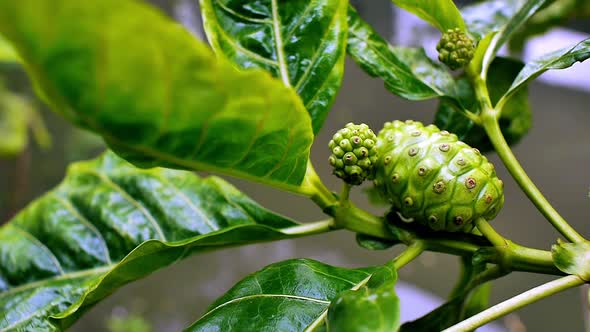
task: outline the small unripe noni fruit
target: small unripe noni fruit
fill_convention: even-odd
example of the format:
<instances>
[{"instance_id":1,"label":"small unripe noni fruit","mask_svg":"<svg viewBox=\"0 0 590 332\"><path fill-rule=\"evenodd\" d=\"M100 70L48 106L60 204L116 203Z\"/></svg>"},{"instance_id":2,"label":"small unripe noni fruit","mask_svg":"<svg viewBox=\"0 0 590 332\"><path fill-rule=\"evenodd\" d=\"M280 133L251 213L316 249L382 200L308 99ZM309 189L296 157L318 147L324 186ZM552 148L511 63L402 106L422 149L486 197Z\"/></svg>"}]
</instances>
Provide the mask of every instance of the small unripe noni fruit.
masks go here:
<instances>
[{"instance_id":1,"label":"small unripe noni fruit","mask_svg":"<svg viewBox=\"0 0 590 332\"><path fill-rule=\"evenodd\" d=\"M365 124L356 125L352 123L348 123L345 127L336 132L329 143L329 147L332 153L329 158L329 162L333 168L333 174L352 185L359 185L366 179L373 179L374 175L374 166L377 160L377 153L376 144L377 138L373 131Z\"/></svg>"},{"instance_id":2,"label":"small unripe noni fruit","mask_svg":"<svg viewBox=\"0 0 590 332\"><path fill-rule=\"evenodd\" d=\"M455 70L463 67L469 63L473 57L475 50L475 45L473 40L465 33L458 28L447 30L442 36L436 48L438 52L438 60L447 65L450 69Z\"/></svg>"},{"instance_id":3,"label":"small unripe noni fruit","mask_svg":"<svg viewBox=\"0 0 590 332\"><path fill-rule=\"evenodd\" d=\"M419 122L409 120L405 122L399 121L387 122L378 135L377 146L379 158L375 167L375 177L374 182L377 190L390 201L394 210L406 221L415 221L427 226L432 230L461 231L470 232L473 228L475 219L482 217L489 221L496 217L504 202L503 183L497 176L493 165L477 150L458 140L457 136L446 131L441 131L434 125L425 126Z\"/></svg>"}]
</instances>

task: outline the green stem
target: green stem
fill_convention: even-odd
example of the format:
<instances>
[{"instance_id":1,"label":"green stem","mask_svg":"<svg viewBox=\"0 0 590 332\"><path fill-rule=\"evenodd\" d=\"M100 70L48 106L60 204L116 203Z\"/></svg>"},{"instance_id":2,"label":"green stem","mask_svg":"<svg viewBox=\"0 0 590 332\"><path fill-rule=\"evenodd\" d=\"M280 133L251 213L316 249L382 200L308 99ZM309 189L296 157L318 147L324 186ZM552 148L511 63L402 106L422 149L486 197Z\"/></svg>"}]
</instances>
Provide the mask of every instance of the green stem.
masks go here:
<instances>
[{"instance_id":1,"label":"green stem","mask_svg":"<svg viewBox=\"0 0 590 332\"><path fill-rule=\"evenodd\" d=\"M467 293L475 288L485 283L499 278L510 272L504 270L499 266L494 266L487 269L477 274L465 288Z\"/></svg>"},{"instance_id":2,"label":"green stem","mask_svg":"<svg viewBox=\"0 0 590 332\"><path fill-rule=\"evenodd\" d=\"M336 227L341 228L345 228L351 231L383 239L394 240L399 240L390 232L385 223L384 220L361 209L349 202L346 206L339 206L334 210L333 215Z\"/></svg>"},{"instance_id":3,"label":"green stem","mask_svg":"<svg viewBox=\"0 0 590 332\"><path fill-rule=\"evenodd\" d=\"M308 161L306 173L304 181L301 186L314 203L324 210L329 207L338 203L337 199L335 197L332 193L323 183L317 174L311 162L312 161Z\"/></svg>"},{"instance_id":4,"label":"green stem","mask_svg":"<svg viewBox=\"0 0 590 332\"><path fill-rule=\"evenodd\" d=\"M443 331L444 332L455 332L472 331L479 327L484 325L509 313L537 301L567 289L584 284L584 281L578 277L573 275L569 275L534 288L496 305L457 324Z\"/></svg>"},{"instance_id":5,"label":"green stem","mask_svg":"<svg viewBox=\"0 0 590 332\"><path fill-rule=\"evenodd\" d=\"M290 235L309 235L322 233L330 231L335 229L334 220L332 219L329 219L320 221L307 223L283 229L282 228L282 233Z\"/></svg>"},{"instance_id":6,"label":"green stem","mask_svg":"<svg viewBox=\"0 0 590 332\"><path fill-rule=\"evenodd\" d=\"M397 271L410 262L419 256L426 248L424 242L420 240L416 240L409 246L398 256L394 259L394 266Z\"/></svg>"},{"instance_id":7,"label":"green stem","mask_svg":"<svg viewBox=\"0 0 590 332\"><path fill-rule=\"evenodd\" d=\"M551 252L521 246L510 241L508 241L508 245L510 252L510 260L509 264L512 270L521 271L540 273L546 273L552 270L549 274L560 275L564 273L557 269L554 263Z\"/></svg>"},{"instance_id":8,"label":"green stem","mask_svg":"<svg viewBox=\"0 0 590 332\"><path fill-rule=\"evenodd\" d=\"M437 233L427 234L419 234L407 229L395 226L388 227L384 219L371 214L351 204L345 207L339 206L333 211L334 221L333 229L343 228L354 232L372 236L386 240L396 241L410 245L416 241L422 242L426 250L461 256L470 256L480 250L493 250L498 248L490 247L480 241L474 241L467 235L456 234L446 235ZM503 247L504 254L490 256L486 262L503 265L505 269L512 271L533 272L554 275L564 275L554 266L551 252L523 247L508 241Z\"/></svg>"},{"instance_id":9,"label":"green stem","mask_svg":"<svg viewBox=\"0 0 590 332\"><path fill-rule=\"evenodd\" d=\"M350 193L352 187L353 186L347 183L343 183L339 200L340 204L344 205L345 204L348 202Z\"/></svg>"},{"instance_id":10,"label":"green stem","mask_svg":"<svg viewBox=\"0 0 590 332\"><path fill-rule=\"evenodd\" d=\"M526 173L512 152L503 136L497 120L497 113L491 109L483 111L483 126L496 151L513 177L532 202L555 228L565 237L570 241L575 242L582 242L586 240L575 230L566 221L552 206L543 195Z\"/></svg>"},{"instance_id":11,"label":"green stem","mask_svg":"<svg viewBox=\"0 0 590 332\"><path fill-rule=\"evenodd\" d=\"M475 225L488 240L496 247L506 247L507 243L505 239L498 233L493 228L486 219L481 217L475 220Z\"/></svg>"}]
</instances>

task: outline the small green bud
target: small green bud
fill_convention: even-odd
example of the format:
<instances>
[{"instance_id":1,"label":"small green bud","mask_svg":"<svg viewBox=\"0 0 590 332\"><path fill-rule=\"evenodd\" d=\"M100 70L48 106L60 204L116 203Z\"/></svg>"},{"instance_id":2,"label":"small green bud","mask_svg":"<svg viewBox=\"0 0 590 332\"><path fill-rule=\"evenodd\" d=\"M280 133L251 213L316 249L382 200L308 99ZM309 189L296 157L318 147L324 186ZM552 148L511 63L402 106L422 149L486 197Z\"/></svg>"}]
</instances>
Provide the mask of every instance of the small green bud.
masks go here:
<instances>
[{"instance_id":1,"label":"small green bud","mask_svg":"<svg viewBox=\"0 0 590 332\"><path fill-rule=\"evenodd\" d=\"M473 57L475 50L475 45L473 40L465 33L458 28L447 30L442 36L436 48L439 54L438 59L452 70L462 68L470 62Z\"/></svg>"},{"instance_id":2,"label":"small green bud","mask_svg":"<svg viewBox=\"0 0 590 332\"><path fill-rule=\"evenodd\" d=\"M356 125L352 123L348 123L345 127L334 134L332 139L328 145L332 153L329 158L329 162L333 169L333 174L350 184L355 185L359 185L366 179L374 179L374 166L378 159L376 144L377 138L373 131L365 124Z\"/></svg>"}]
</instances>

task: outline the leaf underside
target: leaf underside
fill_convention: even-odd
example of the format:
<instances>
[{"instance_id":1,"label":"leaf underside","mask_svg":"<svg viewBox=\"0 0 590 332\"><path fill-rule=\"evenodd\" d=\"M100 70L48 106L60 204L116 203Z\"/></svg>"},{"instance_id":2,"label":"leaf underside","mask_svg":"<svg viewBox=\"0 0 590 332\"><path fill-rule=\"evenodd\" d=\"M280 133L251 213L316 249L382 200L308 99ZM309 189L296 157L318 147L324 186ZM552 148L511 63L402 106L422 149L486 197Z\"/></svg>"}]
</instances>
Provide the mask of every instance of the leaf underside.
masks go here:
<instances>
[{"instance_id":1,"label":"leaf underside","mask_svg":"<svg viewBox=\"0 0 590 332\"><path fill-rule=\"evenodd\" d=\"M212 171L297 190L304 177L313 136L310 118L297 94L262 70L238 71L226 60L218 59L205 44L197 40L182 27L143 3L132 0L79 1L75 0L30 0L16 1L2 0L0 4L0 32L13 43L40 93L53 108L78 125L100 134L114 151L136 165L143 167L163 166L186 169Z\"/></svg>"},{"instance_id":2,"label":"leaf underside","mask_svg":"<svg viewBox=\"0 0 590 332\"><path fill-rule=\"evenodd\" d=\"M297 225L292 221L264 209L222 179L215 177L201 178L190 172L156 168L143 170L134 167L111 153L107 153L95 160L71 165L64 181L56 188L31 204L0 229L0 318L0 331L57 330L70 326L80 315L119 287L195 253L231 246L289 238L280 229Z\"/></svg>"}]
</instances>

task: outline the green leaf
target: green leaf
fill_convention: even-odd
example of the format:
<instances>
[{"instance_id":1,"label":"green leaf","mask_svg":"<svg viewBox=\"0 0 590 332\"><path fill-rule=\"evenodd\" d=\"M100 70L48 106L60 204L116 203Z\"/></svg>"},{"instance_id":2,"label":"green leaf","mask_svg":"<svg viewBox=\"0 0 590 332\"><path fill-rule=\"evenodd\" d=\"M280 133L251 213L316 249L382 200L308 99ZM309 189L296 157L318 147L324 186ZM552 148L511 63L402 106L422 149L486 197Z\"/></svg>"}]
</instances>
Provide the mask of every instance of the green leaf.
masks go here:
<instances>
[{"instance_id":1,"label":"green leaf","mask_svg":"<svg viewBox=\"0 0 590 332\"><path fill-rule=\"evenodd\" d=\"M461 13L464 20L470 33L471 34L478 39L482 39L491 32L500 31L510 20L515 14L524 4L527 0L489 0L476 3L472 5L466 6L461 9Z\"/></svg>"},{"instance_id":2,"label":"green leaf","mask_svg":"<svg viewBox=\"0 0 590 332\"><path fill-rule=\"evenodd\" d=\"M400 313L399 300L394 289L397 279L397 273L392 261L390 263L380 268L369 277L365 285L357 284L359 286L340 294L330 305L328 312L328 321L327 325L329 331L346 332L360 332L364 331L369 332L377 331L386 332L397 331L400 326Z\"/></svg>"},{"instance_id":3,"label":"green leaf","mask_svg":"<svg viewBox=\"0 0 590 332\"><path fill-rule=\"evenodd\" d=\"M7 91L3 91L0 82L0 157L3 158L15 156L19 154L26 148L28 141L28 126L30 110L31 106L28 101L20 96Z\"/></svg>"},{"instance_id":4,"label":"green leaf","mask_svg":"<svg viewBox=\"0 0 590 332\"><path fill-rule=\"evenodd\" d=\"M460 113L456 111L453 104L445 100L441 100L434 122L439 127L454 133L464 142L483 151L492 151L493 147L484 130ZM528 97L528 88L523 88L504 105L499 121L501 129L507 141L511 145L518 143L528 132L532 124L532 115ZM514 78L524 65L520 61L500 57L495 59L490 68L488 76L487 85L492 103L496 103L508 89ZM473 89L470 82L466 77L458 78L457 85L459 87L461 104L475 113L479 113Z\"/></svg>"},{"instance_id":5,"label":"green leaf","mask_svg":"<svg viewBox=\"0 0 590 332\"><path fill-rule=\"evenodd\" d=\"M556 267L564 273L576 275L586 281L590 281L590 243L588 242L569 243L558 240L557 244L552 246L552 256Z\"/></svg>"},{"instance_id":6,"label":"green leaf","mask_svg":"<svg viewBox=\"0 0 590 332\"><path fill-rule=\"evenodd\" d=\"M444 96L452 96L456 95L453 77L444 67L428 58L423 49L392 47L366 22L362 20L354 8L349 7L348 17L349 21L348 42L347 50L349 55L370 75L384 80L386 88L396 95L411 100L422 100Z\"/></svg>"},{"instance_id":7,"label":"green leaf","mask_svg":"<svg viewBox=\"0 0 590 332\"><path fill-rule=\"evenodd\" d=\"M544 5L547 0L528 0L519 8L517 12L513 14L507 22L503 24L499 31L492 39L483 60L482 70L481 74L485 77L485 74L500 48L510 39L513 34L519 30L528 19L532 16ZM510 6L507 8L510 10Z\"/></svg>"},{"instance_id":8,"label":"green leaf","mask_svg":"<svg viewBox=\"0 0 590 332\"><path fill-rule=\"evenodd\" d=\"M343 75L346 44L346 22L347 0L296 0L284 1L272 0L253 4L247 1L207 0L200 0L202 14L206 33L214 50L226 56L241 68L263 68L282 80L286 86L292 86L301 97L312 119L314 133L319 132L341 85Z\"/></svg>"},{"instance_id":9,"label":"green leaf","mask_svg":"<svg viewBox=\"0 0 590 332\"><path fill-rule=\"evenodd\" d=\"M348 290L360 287L365 284L376 268L348 269L330 266L319 262L307 259L293 259L270 265L240 281L225 294L215 301L201 318L187 329L187 331L225 331L233 329L238 329L244 331L304 331L319 331L325 323L328 308L331 302L341 293Z\"/></svg>"},{"instance_id":10,"label":"green leaf","mask_svg":"<svg viewBox=\"0 0 590 332\"><path fill-rule=\"evenodd\" d=\"M144 170L135 168L110 152L95 160L73 164L69 169L65 180L56 188L31 204L0 229L0 318L0 330L45 330L66 328L96 303L112 293L119 287L193 254L226 247L295 237L287 229L298 224L263 208L223 180L216 177L201 178L190 172L158 168Z\"/></svg>"},{"instance_id":11,"label":"green leaf","mask_svg":"<svg viewBox=\"0 0 590 332\"><path fill-rule=\"evenodd\" d=\"M465 23L458 9L452 0L392 0L392 2L401 8L418 16L443 32L447 31L449 29L459 28L464 31L465 29Z\"/></svg>"},{"instance_id":12,"label":"green leaf","mask_svg":"<svg viewBox=\"0 0 590 332\"><path fill-rule=\"evenodd\" d=\"M562 69L569 68L577 62L582 62L590 58L590 38L589 38L569 48L564 48L544 55L526 64L518 74L503 99L509 99L529 82L548 70L553 69Z\"/></svg>"},{"instance_id":13,"label":"green leaf","mask_svg":"<svg viewBox=\"0 0 590 332\"><path fill-rule=\"evenodd\" d=\"M304 179L313 133L309 116L296 93L262 70L239 71L226 61L217 58L207 47L179 25L145 4L132 0L79 1L75 0L24 0L17 2L0 0L0 32L11 40L26 63L27 69L52 104L53 108L80 126L100 134L114 151L139 167L165 166L184 169L212 171L262 182L295 191L304 192L299 186Z\"/></svg>"},{"instance_id":14,"label":"green leaf","mask_svg":"<svg viewBox=\"0 0 590 332\"><path fill-rule=\"evenodd\" d=\"M6 40L0 34L0 63L14 63L19 62L19 58L18 55L10 43Z\"/></svg>"}]
</instances>

